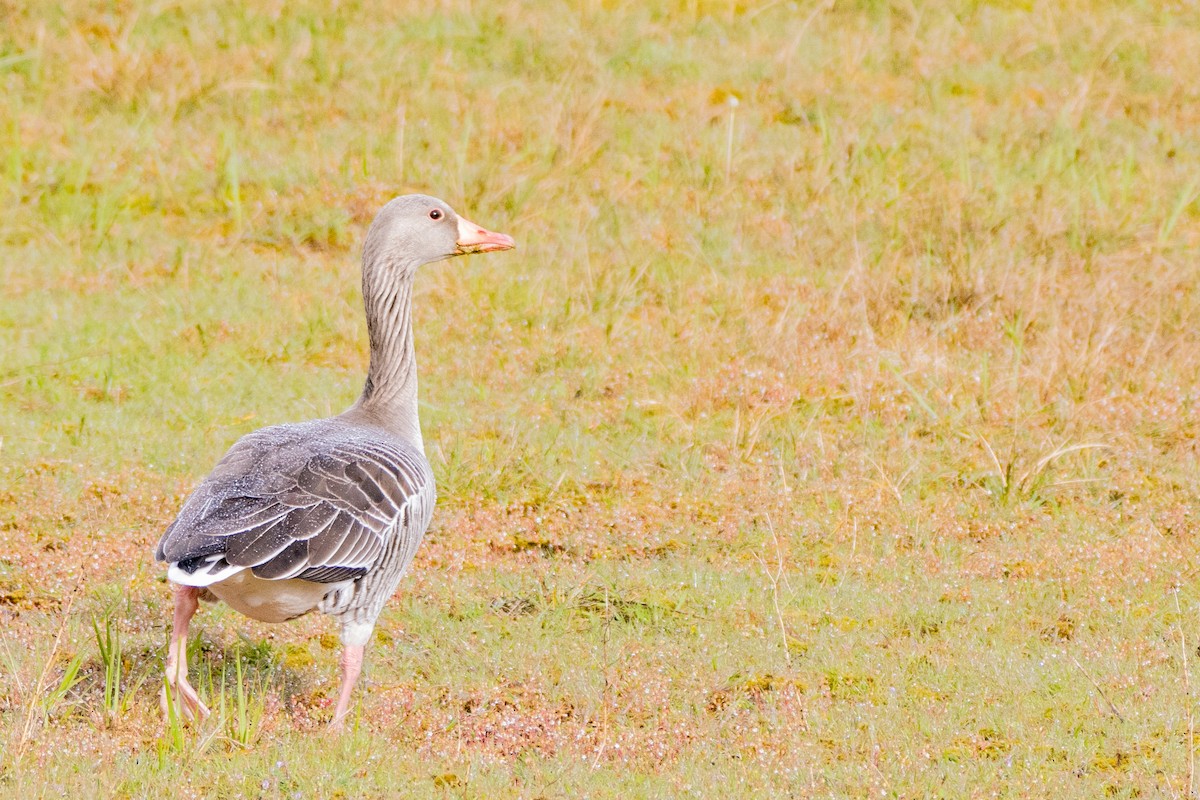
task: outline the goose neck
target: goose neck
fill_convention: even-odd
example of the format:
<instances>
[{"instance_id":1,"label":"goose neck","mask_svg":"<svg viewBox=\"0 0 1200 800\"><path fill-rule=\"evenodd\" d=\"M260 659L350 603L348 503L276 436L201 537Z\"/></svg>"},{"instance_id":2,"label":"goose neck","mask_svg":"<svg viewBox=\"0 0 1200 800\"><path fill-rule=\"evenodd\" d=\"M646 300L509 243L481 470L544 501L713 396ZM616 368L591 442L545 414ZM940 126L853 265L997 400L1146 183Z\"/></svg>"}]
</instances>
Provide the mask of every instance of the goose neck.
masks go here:
<instances>
[{"instance_id":1,"label":"goose neck","mask_svg":"<svg viewBox=\"0 0 1200 800\"><path fill-rule=\"evenodd\" d=\"M378 424L423 449L418 415L417 394L417 366L413 335L411 308L413 282L410 276L380 285L364 276L364 298L370 349L370 363L363 392L355 408L365 413Z\"/></svg>"}]
</instances>

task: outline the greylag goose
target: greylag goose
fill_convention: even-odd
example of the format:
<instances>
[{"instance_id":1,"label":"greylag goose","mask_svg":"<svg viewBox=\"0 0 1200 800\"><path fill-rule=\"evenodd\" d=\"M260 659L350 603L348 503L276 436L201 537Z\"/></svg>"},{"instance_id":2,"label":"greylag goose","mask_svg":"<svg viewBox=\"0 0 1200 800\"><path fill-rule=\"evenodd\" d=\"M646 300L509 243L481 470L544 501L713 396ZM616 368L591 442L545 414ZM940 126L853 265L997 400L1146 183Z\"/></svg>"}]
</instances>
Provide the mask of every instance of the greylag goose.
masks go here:
<instances>
[{"instance_id":1,"label":"greylag goose","mask_svg":"<svg viewBox=\"0 0 1200 800\"><path fill-rule=\"evenodd\" d=\"M172 702L184 719L205 718L209 711L188 681L186 636L199 599L220 600L249 617L266 622L284 622L318 609L340 622L342 680L330 727L342 728L367 644L379 614L409 565L429 523L435 500L434 480L424 453L418 415L416 362L410 313L414 275L419 266L461 254L506 250L515 246L512 237L484 229L456 214L445 202L424 195L409 195L393 199L378 213L367 233L362 256L362 282L370 349L369 369L361 397L345 412L332 418L262 428L239 439L189 497L157 545L156 560L168 563L168 578L175 584L173 630L167 657L163 707Z\"/></svg>"}]
</instances>

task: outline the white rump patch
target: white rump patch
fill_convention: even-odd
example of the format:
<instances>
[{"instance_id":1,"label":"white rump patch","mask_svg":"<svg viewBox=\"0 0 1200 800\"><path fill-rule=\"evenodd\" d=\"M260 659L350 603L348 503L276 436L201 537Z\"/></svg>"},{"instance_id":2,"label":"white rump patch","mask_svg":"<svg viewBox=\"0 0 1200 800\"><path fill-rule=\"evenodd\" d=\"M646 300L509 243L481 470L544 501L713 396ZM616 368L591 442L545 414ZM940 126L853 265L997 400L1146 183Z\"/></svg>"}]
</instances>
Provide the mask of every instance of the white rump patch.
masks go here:
<instances>
[{"instance_id":1,"label":"white rump patch","mask_svg":"<svg viewBox=\"0 0 1200 800\"><path fill-rule=\"evenodd\" d=\"M194 573L190 574L179 568L177 561L169 564L167 576L170 581L178 584L196 587L207 587L225 580L246 569L246 567L228 564L214 572L209 571L212 564L221 559L224 555L218 554L206 560L205 564Z\"/></svg>"}]
</instances>

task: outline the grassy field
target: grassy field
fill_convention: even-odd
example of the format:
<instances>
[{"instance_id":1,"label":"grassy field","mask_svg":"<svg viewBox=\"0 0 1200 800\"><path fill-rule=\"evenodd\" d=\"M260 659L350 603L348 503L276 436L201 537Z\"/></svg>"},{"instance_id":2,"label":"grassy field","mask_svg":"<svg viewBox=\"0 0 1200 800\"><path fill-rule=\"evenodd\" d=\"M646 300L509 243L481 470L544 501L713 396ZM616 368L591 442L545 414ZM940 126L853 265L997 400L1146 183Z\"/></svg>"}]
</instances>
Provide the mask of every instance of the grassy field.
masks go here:
<instances>
[{"instance_id":1,"label":"grassy field","mask_svg":"<svg viewBox=\"0 0 1200 800\"><path fill-rule=\"evenodd\" d=\"M1194 794L1200 683L1200 463L1200 8L1191 2L720 2L716 0L496 2L205 3L201 2L0 3L0 794L13 797L513 798L836 797L1187 797ZM518 251L427 268L419 278L416 317L425 439L441 497L430 534L373 640L351 734L327 737L339 653L330 619L266 627L208 605L196 619L192 669L216 714L195 730L163 723L156 703L170 618L169 588L150 550L192 486L239 435L262 425L338 413L358 395L367 361L356 260L366 225L383 201L406 190L438 194L478 223L516 236Z\"/></svg>"}]
</instances>

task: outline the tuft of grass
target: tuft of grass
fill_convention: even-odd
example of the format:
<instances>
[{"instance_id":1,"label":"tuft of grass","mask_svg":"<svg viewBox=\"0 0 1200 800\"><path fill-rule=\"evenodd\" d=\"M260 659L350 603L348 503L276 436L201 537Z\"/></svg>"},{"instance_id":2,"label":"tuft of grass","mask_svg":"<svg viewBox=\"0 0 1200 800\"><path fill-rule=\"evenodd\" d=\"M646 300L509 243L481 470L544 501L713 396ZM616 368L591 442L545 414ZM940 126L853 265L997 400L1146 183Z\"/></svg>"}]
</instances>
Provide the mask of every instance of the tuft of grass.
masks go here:
<instances>
[{"instance_id":1,"label":"tuft of grass","mask_svg":"<svg viewBox=\"0 0 1200 800\"><path fill-rule=\"evenodd\" d=\"M110 605L99 617L92 616L92 628L99 656L103 682L101 706L102 718L106 727L113 727L125 716L150 672L145 670L130 683L126 674L127 655L123 649L120 620Z\"/></svg>"},{"instance_id":2,"label":"tuft of grass","mask_svg":"<svg viewBox=\"0 0 1200 800\"><path fill-rule=\"evenodd\" d=\"M157 754L159 769L165 768L175 757L185 752L187 745L187 734L185 724L174 699L172 688L164 675L163 685L166 701L166 710L163 731L157 741Z\"/></svg>"},{"instance_id":3,"label":"tuft of grass","mask_svg":"<svg viewBox=\"0 0 1200 800\"><path fill-rule=\"evenodd\" d=\"M225 722L222 726L232 741L238 745L245 748L253 745L261 733L265 710L265 691L268 684L263 680L252 680L239 650L234 658L233 684L229 686L226 675L222 674L222 689L220 693L218 717Z\"/></svg>"},{"instance_id":4,"label":"tuft of grass","mask_svg":"<svg viewBox=\"0 0 1200 800\"><path fill-rule=\"evenodd\" d=\"M46 723L65 701L82 679L79 672L84 660L84 654L80 653L69 659L63 669L62 675L56 683L52 683L45 694L40 700L42 711L42 724Z\"/></svg>"},{"instance_id":5,"label":"tuft of grass","mask_svg":"<svg viewBox=\"0 0 1200 800\"><path fill-rule=\"evenodd\" d=\"M120 629L110 615L105 614L102 633L99 621L93 616L92 626L104 676L102 709L106 726L110 726L121 716L125 706L122 695L122 679L123 663L121 646Z\"/></svg>"},{"instance_id":6,"label":"tuft of grass","mask_svg":"<svg viewBox=\"0 0 1200 800\"><path fill-rule=\"evenodd\" d=\"M1073 453L1104 449L1109 446L1098 443L1088 443L1058 446L1048 453L1036 459L1033 464L1023 468L1016 457L1011 458L1003 465L988 441L981 437L980 441L992 463L993 470L980 479L979 484L1000 504L1006 507L1016 502L1028 503L1036 507L1047 501L1047 492L1056 488L1086 484L1100 479L1075 478L1051 481L1050 468L1057 460Z\"/></svg>"}]
</instances>

